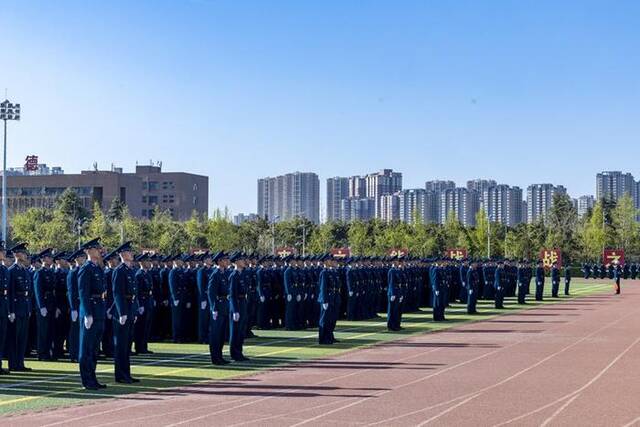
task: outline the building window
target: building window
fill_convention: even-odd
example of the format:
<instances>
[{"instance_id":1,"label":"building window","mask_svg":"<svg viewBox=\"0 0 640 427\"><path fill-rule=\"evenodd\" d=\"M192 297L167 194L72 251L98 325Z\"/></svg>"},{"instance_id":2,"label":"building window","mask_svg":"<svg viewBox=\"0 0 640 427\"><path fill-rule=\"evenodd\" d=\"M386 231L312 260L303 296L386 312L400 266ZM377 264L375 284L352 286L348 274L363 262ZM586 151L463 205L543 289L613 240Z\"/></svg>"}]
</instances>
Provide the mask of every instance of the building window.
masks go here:
<instances>
[{"instance_id":1,"label":"building window","mask_svg":"<svg viewBox=\"0 0 640 427\"><path fill-rule=\"evenodd\" d=\"M193 199L193 204L194 206L198 204L198 200L197 196L194 196Z\"/></svg>"},{"instance_id":2,"label":"building window","mask_svg":"<svg viewBox=\"0 0 640 427\"><path fill-rule=\"evenodd\" d=\"M195 182L193 185L193 190L195 193L198 189L198 186Z\"/></svg>"},{"instance_id":3,"label":"building window","mask_svg":"<svg viewBox=\"0 0 640 427\"><path fill-rule=\"evenodd\" d=\"M150 205L157 204L158 202L158 196L149 196L148 198L148 202Z\"/></svg>"},{"instance_id":4,"label":"building window","mask_svg":"<svg viewBox=\"0 0 640 427\"><path fill-rule=\"evenodd\" d=\"M145 204L147 203L147 196L142 196L142 203ZM143 215L144 217L144 214Z\"/></svg>"},{"instance_id":5,"label":"building window","mask_svg":"<svg viewBox=\"0 0 640 427\"><path fill-rule=\"evenodd\" d=\"M154 191L158 190L159 186L159 183L154 181L150 181L149 183L148 181L148 190L150 191Z\"/></svg>"},{"instance_id":6,"label":"building window","mask_svg":"<svg viewBox=\"0 0 640 427\"><path fill-rule=\"evenodd\" d=\"M172 204L175 202L174 195L172 194L163 194L162 198L162 202L168 204Z\"/></svg>"},{"instance_id":7,"label":"building window","mask_svg":"<svg viewBox=\"0 0 640 427\"><path fill-rule=\"evenodd\" d=\"M175 185L174 182L168 181L164 181L162 184L162 189L165 190L170 190L175 189Z\"/></svg>"}]
</instances>

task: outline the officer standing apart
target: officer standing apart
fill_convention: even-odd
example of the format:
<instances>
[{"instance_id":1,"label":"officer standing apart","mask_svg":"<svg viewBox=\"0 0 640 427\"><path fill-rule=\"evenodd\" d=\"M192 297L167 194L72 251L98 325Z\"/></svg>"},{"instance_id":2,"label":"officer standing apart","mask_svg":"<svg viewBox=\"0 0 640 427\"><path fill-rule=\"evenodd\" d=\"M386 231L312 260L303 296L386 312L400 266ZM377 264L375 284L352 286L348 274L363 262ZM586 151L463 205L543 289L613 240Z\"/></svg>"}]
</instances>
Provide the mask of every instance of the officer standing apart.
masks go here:
<instances>
[{"instance_id":1,"label":"officer standing apart","mask_svg":"<svg viewBox=\"0 0 640 427\"><path fill-rule=\"evenodd\" d=\"M569 291L570 289L571 275L571 270L570 266L567 265L564 269L564 280L565 284L564 293L565 297L570 295Z\"/></svg>"},{"instance_id":2,"label":"officer standing apart","mask_svg":"<svg viewBox=\"0 0 640 427\"><path fill-rule=\"evenodd\" d=\"M541 259L538 263L536 270L536 288L535 297L536 301L542 301L543 299L544 288L545 278L545 273L542 260Z\"/></svg>"},{"instance_id":3,"label":"officer standing apart","mask_svg":"<svg viewBox=\"0 0 640 427\"><path fill-rule=\"evenodd\" d=\"M116 382L130 384L140 381L131 377L130 368L130 351L132 330L136 314L138 314L137 289L134 267L134 257L131 246L131 242L127 242L114 251L121 258L121 264L114 270L112 279L114 303L113 312L114 372Z\"/></svg>"},{"instance_id":4,"label":"officer standing apart","mask_svg":"<svg viewBox=\"0 0 640 427\"><path fill-rule=\"evenodd\" d=\"M552 297L554 298L558 298L559 291L560 277L560 272L557 263L554 262L551 269L552 291Z\"/></svg>"},{"instance_id":5,"label":"officer standing apart","mask_svg":"<svg viewBox=\"0 0 640 427\"><path fill-rule=\"evenodd\" d=\"M467 287L467 314L477 314L477 308L476 310L480 281L480 272L478 267L478 263L474 261L469 267L466 271L466 276L465 283Z\"/></svg>"},{"instance_id":6,"label":"officer standing apart","mask_svg":"<svg viewBox=\"0 0 640 427\"><path fill-rule=\"evenodd\" d=\"M78 289L80 304L80 310L81 326L79 344L79 367L83 386L88 390L96 390L107 387L99 383L96 376L97 359L100 342L104 326L106 311L106 290L104 278L104 272L101 266L102 262L101 251L102 247L98 237L84 244L82 248L87 255L88 259L80 269L78 275Z\"/></svg>"},{"instance_id":7,"label":"officer standing apart","mask_svg":"<svg viewBox=\"0 0 640 427\"><path fill-rule=\"evenodd\" d=\"M333 319L338 315L335 312L340 308L336 305L337 299L337 278L335 270L332 266L333 261L329 258L325 258L324 268L320 271L319 279L318 302L320 305L319 330L319 344L324 345L332 344L335 342L334 335L335 323Z\"/></svg>"},{"instance_id":8,"label":"officer standing apart","mask_svg":"<svg viewBox=\"0 0 640 427\"><path fill-rule=\"evenodd\" d=\"M233 263L235 268L229 277L229 305L230 327L230 336L229 345L231 358L236 361L240 362L249 360L243 353L244 334L246 330L247 314L247 289L243 277L243 270L245 267L245 261L241 253L234 253L229 260Z\"/></svg>"}]
</instances>

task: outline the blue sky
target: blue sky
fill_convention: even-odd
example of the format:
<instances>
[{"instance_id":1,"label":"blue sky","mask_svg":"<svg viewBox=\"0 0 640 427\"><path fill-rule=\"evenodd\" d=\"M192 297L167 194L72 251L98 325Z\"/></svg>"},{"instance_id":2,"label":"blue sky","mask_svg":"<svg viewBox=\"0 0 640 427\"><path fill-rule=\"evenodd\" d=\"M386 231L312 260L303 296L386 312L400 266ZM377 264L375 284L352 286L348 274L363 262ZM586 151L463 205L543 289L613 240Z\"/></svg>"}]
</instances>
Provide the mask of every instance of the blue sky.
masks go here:
<instances>
[{"instance_id":1,"label":"blue sky","mask_svg":"<svg viewBox=\"0 0 640 427\"><path fill-rule=\"evenodd\" d=\"M132 171L136 161L162 160L165 170L186 170L210 176L211 208L228 206L234 213L256 211L256 178L298 170L317 172L324 190L326 177L359 174L392 167L404 173L405 188L422 187L427 179L454 179L460 186L468 179L484 177L523 187L538 181L565 185L574 197L595 192L595 174L601 170L625 170L640 178L640 2L634 1L308 1L27 1L4 0L0 17L2 43L0 87L8 87L10 99L23 105L23 122L10 125L9 165L20 166L27 154L37 154L43 162L74 172L90 168L94 160L105 170L113 163Z\"/></svg>"}]
</instances>

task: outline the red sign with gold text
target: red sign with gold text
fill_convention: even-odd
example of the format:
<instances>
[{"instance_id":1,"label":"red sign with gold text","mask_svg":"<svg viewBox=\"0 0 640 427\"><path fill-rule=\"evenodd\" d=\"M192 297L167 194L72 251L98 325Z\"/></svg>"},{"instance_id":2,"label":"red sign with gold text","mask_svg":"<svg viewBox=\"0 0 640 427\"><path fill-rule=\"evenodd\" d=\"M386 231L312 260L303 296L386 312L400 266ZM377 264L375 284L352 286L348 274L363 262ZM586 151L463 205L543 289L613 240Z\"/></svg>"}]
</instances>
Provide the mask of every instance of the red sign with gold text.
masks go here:
<instances>
[{"instance_id":1,"label":"red sign with gold text","mask_svg":"<svg viewBox=\"0 0 640 427\"><path fill-rule=\"evenodd\" d=\"M295 255L297 250L293 247L277 247L275 250L275 255L280 256L278 257L284 258L291 255Z\"/></svg>"},{"instance_id":2,"label":"red sign with gold text","mask_svg":"<svg viewBox=\"0 0 640 427\"><path fill-rule=\"evenodd\" d=\"M350 249L347 247L343 247L341 248L334 248L330 250L331 255L335 258L346 258L350 257Z\"/></svg>"},{"instance_id":3,"label":"red sign with gold text","mask_svg":"<svg viewBox=\"0 0 640 427\"><path fill-rule=\"evenodd\" d=\"M392 248L387 251L387 255L393 257L402 257L407 256L409 252L407 248Z\"/></svg>"},{"instance_id":4,"label":"red sign with gold text","mask_svg":"<svg viewBox=\"0 0 640 427\"><path fill-rule=\"evenodd\" d=\"M562 266L562 255L560 249L543 249L540 254L540 260L542 261L545 268L551 268L555 262L559 268L563 267Z\"/></svg>"},{"instance_id":5,"label":"red sign with gold text","mask_svg":"<svg viewBox=\"0 0 640 427\"><path fill-rule=\"evenodd\" d=\"M611 264L624 266L625 262L625 253L624 249L605 249L603 252L603 262L607 267Z\"/></svg>"},{"instance_id":6,"label":"red sign with gold text","mask_svg":"<svg viewBox=\"0 0 640 427\"><path fill-rule=\"evenodd\" d=\"M447 249L445 256L448 258L456 260L461 260L467 258L468 253L467 249L461 248L455 248L451 249Z\"/></svg>"}]
</instances>

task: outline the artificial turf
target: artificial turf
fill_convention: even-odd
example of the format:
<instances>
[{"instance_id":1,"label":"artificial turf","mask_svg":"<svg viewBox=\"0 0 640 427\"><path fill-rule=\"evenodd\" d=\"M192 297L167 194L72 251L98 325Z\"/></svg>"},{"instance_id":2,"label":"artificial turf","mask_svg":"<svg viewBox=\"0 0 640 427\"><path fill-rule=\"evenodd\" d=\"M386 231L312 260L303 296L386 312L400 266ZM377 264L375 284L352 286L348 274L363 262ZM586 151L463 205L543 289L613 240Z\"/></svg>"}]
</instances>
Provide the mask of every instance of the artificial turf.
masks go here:
<instances>
[{"instance_id":1,"label":"artificial turf","mask_svg":"<svg viewBox=\"0 0 640 427\"><path fill-rule=\"evenodd\" d=\"M423 309L419 312L403 314L403 330L399 332L387 332L384 314L380 318L363 321L339 321L336 330L336 337L340 342L330 346L317 344L317 330L310 329L302 331L264 330L254 331L260 337L249 339L245 342L245 353L251 360L245 363L235 363L221 367L211 365L207 346L198 344L151 343L150 348L155 354L132 357L132 375L142 380L140 384L127 385L115 383L113 376L113 364L111 360L99 360L98 365L98 381L108 384L108 388L97 392L88 392L81 388L77 364L66 361L42 362L27 359L26 365L33 368L32 372L0 376L0 415L78 404L139 392L180 393L172 388L204 381L226 379L296 362L331 356L347 351L420 333L426 333L454 327L467 322L484 320L500 315L563 301L568 299L611 290L611 284L595 281L572 282L572 296L555 299L549 297L543 302L537 303L529 296L527 306L516 305L515 298L505 298L505 309L495 310L492 301L478 301L478 315L467 315L465 305L454 304L446 310L447 322L433 323L431 309Z\"/></svg>"}]
</instances>

